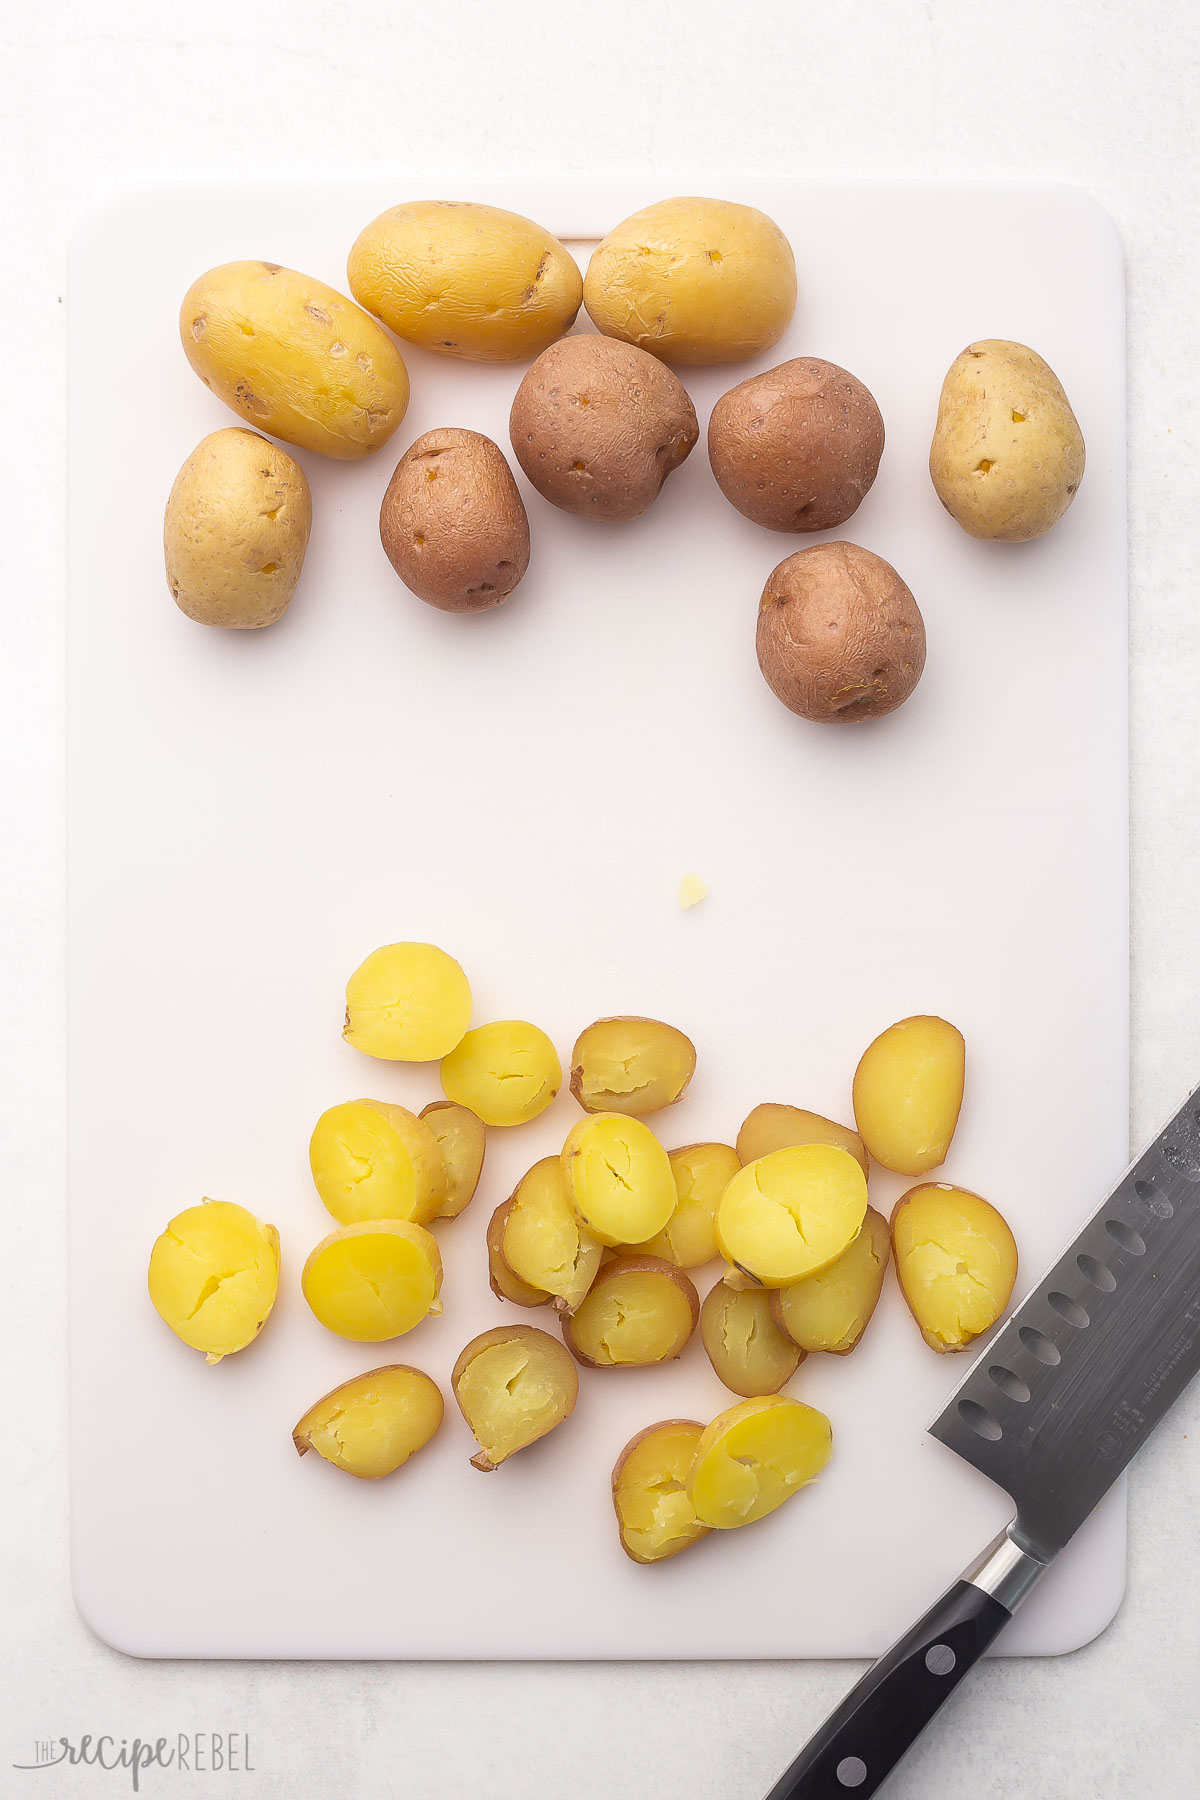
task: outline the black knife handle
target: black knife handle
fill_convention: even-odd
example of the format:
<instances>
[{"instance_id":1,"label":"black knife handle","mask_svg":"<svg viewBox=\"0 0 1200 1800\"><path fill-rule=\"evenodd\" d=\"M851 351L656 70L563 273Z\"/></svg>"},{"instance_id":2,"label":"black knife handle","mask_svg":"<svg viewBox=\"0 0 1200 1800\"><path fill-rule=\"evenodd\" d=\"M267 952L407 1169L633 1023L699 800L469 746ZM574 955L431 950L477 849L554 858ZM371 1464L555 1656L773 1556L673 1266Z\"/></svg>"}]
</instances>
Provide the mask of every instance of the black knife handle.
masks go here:
<instances>
[{"instance_id":1,"label":"black knife handle","mask_svg":"<svg viewBox=\"0 0 1200 1800\"><path fill-rule=\"evenodd\" d=\"M774 1786L766 1800L862 1800L876 1793L953 1691L1012 1616L1008 1609L982 1588L965 1579L957 1582L861 1679Z\"/></svg>"}]
</instances>

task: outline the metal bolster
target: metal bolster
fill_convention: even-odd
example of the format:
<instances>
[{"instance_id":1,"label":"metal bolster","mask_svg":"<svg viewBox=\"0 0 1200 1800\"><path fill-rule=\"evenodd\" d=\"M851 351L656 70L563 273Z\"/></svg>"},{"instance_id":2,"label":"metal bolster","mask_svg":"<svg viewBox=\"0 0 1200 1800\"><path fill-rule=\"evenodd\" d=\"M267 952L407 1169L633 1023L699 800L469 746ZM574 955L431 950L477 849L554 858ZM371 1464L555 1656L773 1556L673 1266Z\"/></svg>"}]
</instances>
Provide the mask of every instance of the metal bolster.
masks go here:
<instances>
[{"instance_id":1,"label":"metal bolster","mask_svg":"<svg viewBox=\"0 0 1200 1800\"><path fill-rule=\"evenodd\" d=\"M964 1572L963 1578L993 1597L1011 1613L1036 1583L1050 1564L1021 1547L1012 1536L1014 1520Z\"/></svg>"}]
</instances>

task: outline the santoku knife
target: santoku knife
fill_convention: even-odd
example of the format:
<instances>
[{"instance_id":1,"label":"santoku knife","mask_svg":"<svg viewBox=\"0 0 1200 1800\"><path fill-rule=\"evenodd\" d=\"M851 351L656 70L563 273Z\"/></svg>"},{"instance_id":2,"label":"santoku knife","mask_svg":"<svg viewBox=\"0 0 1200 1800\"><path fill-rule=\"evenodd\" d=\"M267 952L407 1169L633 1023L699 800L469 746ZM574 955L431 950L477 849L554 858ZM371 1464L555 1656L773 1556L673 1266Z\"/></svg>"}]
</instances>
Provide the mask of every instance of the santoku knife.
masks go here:
<instances>
[{"instance_id":1,"label":"santoku knife","mask_svg":"<svg viewBox=\"0 0 1200 1800\"><path fill-rule=\"evenodd\" d=\"M932 1435L998 1484L1016 1503L1016 1518L913 1628L866 1673L772 1789L766 1800L845 1800L874 1794L1200 1369L1200 1094L1198 1089L1122 1179L1073 1243L988 1344L930 1428Z\"/></svg>"}]
</instances>

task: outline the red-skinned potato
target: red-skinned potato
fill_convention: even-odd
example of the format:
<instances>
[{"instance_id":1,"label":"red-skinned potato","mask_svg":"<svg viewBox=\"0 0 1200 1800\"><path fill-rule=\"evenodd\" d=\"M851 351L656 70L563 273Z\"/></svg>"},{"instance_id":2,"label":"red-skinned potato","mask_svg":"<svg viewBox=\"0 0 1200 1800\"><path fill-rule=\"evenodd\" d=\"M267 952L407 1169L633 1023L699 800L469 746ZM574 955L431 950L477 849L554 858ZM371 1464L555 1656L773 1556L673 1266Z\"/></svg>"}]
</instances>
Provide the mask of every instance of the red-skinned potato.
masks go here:
<instances>
[{"instance_id":1,"label":"red-skinned potato","mask_svg":"<svg viewBox=\"0 0 1200 1800\"><path fill-rule=\"evenodd\" d=\"M602 1265L584 1301L562 1320L564 1340L576 1359L587 1367L600 1368L644 1366L678 1358L693 1332L699 1319L699 1301L694 1285L682 1270L663 1259L646 1256L618 1257Z\"/></svg>"},{"instance_id":2,"label":"red-skinned potato","mask_svg":"<svg viewBox=\"0 0 1200 1800\"><path fill-rule=\"evenodd\" d=\"M811 546L783 560L769 576L760 599L756 651L763 676L777 697L793 712L811 721L842 723L879 717L894 711L913 693L925 663L925 628L913 594L892 566L868 550L844 541Z\"/></svg>"},{"instance_id":3,"label":"red-skinned potato","mask_svg":"<svg viewBox=\"0 0 1200 1800\"><path fill-rule=\"evenodd\" d=\"M478 613L499 604L515 589L527 569L530 550L528 519L511 470L495 442L479 433L459 428L442 428L424 433L400 458L383 499L379 518L382 545L398 576L419 598L442 610L458 613Z\"/></svg>"}]
</instances>

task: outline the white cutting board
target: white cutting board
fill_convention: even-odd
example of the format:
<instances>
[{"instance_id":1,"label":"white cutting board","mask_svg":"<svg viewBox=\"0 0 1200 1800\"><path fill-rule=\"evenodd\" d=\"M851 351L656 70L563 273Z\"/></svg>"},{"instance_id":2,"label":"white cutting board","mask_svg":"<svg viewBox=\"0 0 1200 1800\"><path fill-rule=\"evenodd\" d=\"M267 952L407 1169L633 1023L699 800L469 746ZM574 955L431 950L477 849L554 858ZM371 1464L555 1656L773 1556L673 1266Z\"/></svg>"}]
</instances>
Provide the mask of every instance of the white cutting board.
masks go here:
<instances>
[{"instance_id":1,"label":"white cutting board","mask_svg":"<svg viewBox=\"0 0 1200 1800\"><path fill-rule=\"evenodd\" d=\"M810 1358L789 1390L829 1412L836 1455L819 1484L764 1523L647 1570L619 1552L607 1489L612 1460L633 1430L668 1415L708 1418L730 1403L697 1342L669 1369L583 1375L577 1414L549 1440L484 1478L449 1392L449 1369L468 1337L507 1318L549 1323L496 1301L485 1283L484 1224L526 1166L557 1147L577 1112L568 1094L529 1128L491 1135L481 1194L444 1230L445 1312L389 1347L355 1346L324 1332L298 1292L302 1260L330 1224L307 1175L307 1135L324 1107L363 1094L420 1105L438 1095L437 1070L372 1063L340 1040L344 979L375 945L406 936L445 944L470 972L478 1018L529 1016L561 1046L594 1016L629 1011L675 1020L696 1040L700 1068L684 1103L657 1121L668 1144L732 1135L752 1103L779 1098L846 1119L855 1059L877 1030L913 1011L944 1013L969 1043L968 1099L944 1174L992 1197L1013 1222L1029 1284L1096 1203L1127 1153L1125 524L1122 257L1110 221L1083 195L1057 187L728 182L729 196L765 206L795 245L801 298L788 339L756 364L683 372L702 422L725 387L788 355L814 353L851 368L878 397L888 434L879 480L843 533L895 562L928 622L928 668L913 700L889 720L833 730L796 720L771 698L754 661L755 604L768 570L806 542L751 526L719 496L701 444L641 521L608 528L567 517L528 492L533 562L518 595L491 615L456 619L423 606L398 583L378 546L378 503L400 451L432 425L469 425L501 442L519 372L408 353L413 404L393 444L365 467L306 457L316 518L304 580L286 621L261 635L204 631L171 605L160 562L161 511L175 471L202 434L235 421L189 371L175 335L178 301L195 274L225 260L263 255L342 285L346 250L362 224L416 185L401 172L355 183L176 187L127 191L90 213L76 240L71 280L70 829L71 1312L74 1580L81 1612L107 1642L140 1655L214 1657L750 1657L859 1655L881 1650L1008 1518L1006 1498L923 1433L966 1362L926 1350L890 1281L870 1335L850 1359ZM1061 375L1088 440L1088 471L1073 510L1042 543L990 547L963 536L934 497L925 462L942 373L968 340L998 334L1031 342ZM254 1348L211 1369L167 1333L145 1296L148 1248L168 1217L206 1195L242 1202L281 1228L285 1271L276 1312ZM292 1449L290 1427L312 1400L352 1373L398 1358L427 1368L447 1392L447 1422L428 1450L392 1480L361 1484ZM1003 1642L1005 1651L1065 1651L1109 1621L1124 1585L1124 1502L1117 1494L1081 1534ZM490 182L454 189L538 217L586 257L589 238L675 184ZM694 869L712 897L685 915L675 885ZM874 1175L873 1203L886 1210L905 1182Z\"/></svg>"}]
</instances>

